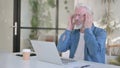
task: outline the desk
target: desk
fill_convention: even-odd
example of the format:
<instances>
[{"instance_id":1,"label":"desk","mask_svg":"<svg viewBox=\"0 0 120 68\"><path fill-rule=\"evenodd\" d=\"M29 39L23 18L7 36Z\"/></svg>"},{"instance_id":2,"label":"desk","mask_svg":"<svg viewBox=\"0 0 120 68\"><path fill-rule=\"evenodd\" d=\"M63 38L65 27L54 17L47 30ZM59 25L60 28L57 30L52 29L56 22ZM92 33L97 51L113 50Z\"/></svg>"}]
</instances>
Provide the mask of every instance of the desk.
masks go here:
<instances>
[{"instance_id":1,"label":"desk","mask_svg":"<svg viewBox=\"0 0 120 68\"><path fill-rule=\"evenodd\" d=\"M0 68L71 68L70 65L62 65L62 66L49 63L43 62L40 61L35 58L37 57L31 57L29 61L25 61L21 59L23 58L13 55L15 54L5 53L0 53ZM91 66L89 67L85 67L88 68L120 68L119 66L110 65L97 63L85 61L79 61L75 63L77 64L81 64L79 65L84 64L88 64ZM71 63L70 63L71 65L73 64Z\"/></svg>"}]
</instances>

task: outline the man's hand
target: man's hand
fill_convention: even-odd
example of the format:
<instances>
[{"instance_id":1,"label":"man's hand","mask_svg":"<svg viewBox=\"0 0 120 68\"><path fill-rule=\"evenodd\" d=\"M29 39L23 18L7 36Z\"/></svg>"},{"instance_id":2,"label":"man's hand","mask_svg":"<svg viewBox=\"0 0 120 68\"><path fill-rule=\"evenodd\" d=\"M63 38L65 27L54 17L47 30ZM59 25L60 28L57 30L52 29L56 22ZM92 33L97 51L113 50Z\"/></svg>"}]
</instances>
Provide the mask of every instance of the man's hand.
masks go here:
<instances>
[{"instance_id":1,"label":"man's hand","mask_svg":"<svg viewBox=\"0 0 120 68\"><path fill-rule=\"evenodd\" d=\"M93 20L92 15L91 15L88 13L86 13L85 16L84 28L86 29L87 28L91 28L92 26Z\"/></svg>"},{"instance_id":2,"label":"man's hand","mask_svg":"<svg viewBox=\"0 0 120 68\"><path fill-rule=\"evenodd\" d=\"M68 28L66 29L70 30L73 30L75 23L74 24L73 19L74 15L70 15L72 16L69 16L68 23Z\"/></svg>"}]
</instances>

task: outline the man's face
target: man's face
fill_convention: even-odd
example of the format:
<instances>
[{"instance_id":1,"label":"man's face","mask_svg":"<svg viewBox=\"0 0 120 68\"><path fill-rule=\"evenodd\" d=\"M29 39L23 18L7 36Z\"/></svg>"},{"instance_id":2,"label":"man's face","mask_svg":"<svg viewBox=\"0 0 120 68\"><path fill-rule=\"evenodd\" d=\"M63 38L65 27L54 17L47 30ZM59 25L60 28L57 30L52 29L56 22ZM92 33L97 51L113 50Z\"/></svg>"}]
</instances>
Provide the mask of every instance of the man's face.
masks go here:
<instances>
[{"instance_id":1,"label":"man's face","mask_svg":"<svg viewBox=\"0 0 120 68\"><path fill-rule=\"evenodd\" d=\"M83 24L85 17L85 15L75 14L73 20L74 18L74 22L76 26L77 25Z\"/></svg>"},{"instance_id":2,"label":"man's face","mask_svg":"<svg viewBox=\"0 0 120 68\"><path fill-rule=\"evenodd\" d=\"M85 13L87 12L86 8L82 7L78 8L76 8L75 11L73 19L75 23L75 25L77 25L84 24L85 18Z\"/></svg>"}]
</instances>

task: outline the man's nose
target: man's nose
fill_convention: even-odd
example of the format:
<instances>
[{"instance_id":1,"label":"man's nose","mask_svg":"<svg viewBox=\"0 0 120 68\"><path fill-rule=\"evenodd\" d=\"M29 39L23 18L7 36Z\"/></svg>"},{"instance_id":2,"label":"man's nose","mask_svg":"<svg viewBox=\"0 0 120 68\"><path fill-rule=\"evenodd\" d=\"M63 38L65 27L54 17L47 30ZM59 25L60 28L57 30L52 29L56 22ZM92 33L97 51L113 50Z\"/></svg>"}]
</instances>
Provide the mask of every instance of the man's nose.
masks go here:
<instances>
[{"instance_id":1,"label":"man's nose","mask_svg":"<svg viewBox=\"0 0 120 68\"><path fill-rule=\"evenodd\" d=\"M75 18L76 23L78 20L79 22L79 18Z\"/></svg>"},{"instance_id":2,"label":"man's nose","mask_svg":"<svg viewBox=\"0 0 120 68\"><path fill-rule=\"evenodd\" d=\"M76 15L75 20L78 20L79 18L79 16L77 16Z\"/></svg>"}]
</instances>

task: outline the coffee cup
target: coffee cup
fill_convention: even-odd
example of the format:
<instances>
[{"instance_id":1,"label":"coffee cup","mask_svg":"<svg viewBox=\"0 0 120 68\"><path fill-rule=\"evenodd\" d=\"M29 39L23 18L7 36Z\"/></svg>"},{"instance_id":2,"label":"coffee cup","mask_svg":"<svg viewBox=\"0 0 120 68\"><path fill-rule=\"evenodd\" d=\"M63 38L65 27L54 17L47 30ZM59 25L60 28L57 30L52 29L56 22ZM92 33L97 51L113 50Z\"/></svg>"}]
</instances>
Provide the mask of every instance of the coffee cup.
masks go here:
<instances>
[{"instance_id":1,"label":"coffee cup","mask_svg":"<svg viewBox=\"0 0 120 68\"><path fill-rule=\"evenodd\" d=\"M30 58L30 54L31 50L29 49L23 49L23 60L29 60Z\"/></svg>"}]
</instances>

